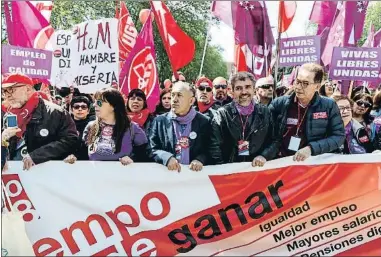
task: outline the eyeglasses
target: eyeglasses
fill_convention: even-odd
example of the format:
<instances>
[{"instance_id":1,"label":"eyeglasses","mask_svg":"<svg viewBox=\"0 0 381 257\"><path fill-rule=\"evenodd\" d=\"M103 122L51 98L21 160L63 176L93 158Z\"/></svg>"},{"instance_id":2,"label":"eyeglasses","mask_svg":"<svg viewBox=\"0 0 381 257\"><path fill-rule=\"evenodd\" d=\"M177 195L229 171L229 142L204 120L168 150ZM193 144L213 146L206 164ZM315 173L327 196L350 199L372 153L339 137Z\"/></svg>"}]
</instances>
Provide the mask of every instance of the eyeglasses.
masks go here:
<instances>
[{"instance_id":1,"label":"eyeglasses","mask_svg":"<svg viewBox=\"0 0 381 257\"><path fill-rule=\"evenodd\" d=\"M18 84L20 85L15 85L11 87L3 89L2 88L2 93L4 96L9 95L7 96L12 96L12 95L15 91L16 88L24 86L23 84Z\"/></svg>"},{"instance_id":2,"label":"eyeglasses","mask_svg":"<svg viewBox=\"0 0 381 257\"><path fill-rule=\"evenodd\" d=\"M96 105L100 107L102 107L103 103L103 101L101 100L96 100Z\"/></svg>"},{"instance_id":3,"label":"eyeglasses","mask_svg":"<svg viewBox=\"0 0 381 257\"><path fill-rule=\"evenodd\" d=\"M366 108L369 108L373 105L370 103L362 100L358 100L357 102L356 100L356 104L359 106L362 106Z\"/></svg>"},{"instance_id":4,"label":"eyeglasses","mask_svg":"<svg viewBox=\"0 0 381 257\"><path fill-rule=\"evenodd\" d=\"M226 89L227 87L227 85L221 84L217 85L214 85L214 88L218 90L218 89L223 88L221 89Z\"/></svg>"},{"instance_id":5,"label":"eyeglasses","mask_svg":"<svg viewBox=\"0 0 381 257\"><path fill-rule=\"evenodd\" d=\"M268 89L272 88L272 86L270 85L262 85L257 88Z\"/></svg>"},{"instance_id":6,"label":"eyeglasses","mask_svg":"<svg viewBox=\"0 0 381 257\"><path fill-rule=\"evenodd\" d=\"M311 83L307 81L301 81L297 79L294 81L294 86L302 85L303 88L306 88L310 85L315 83Z\"/></svg>"},{"instance_id":7,"label":"eyeglasses","mask_svg":"<svg viewBox=\"0 0 381 257\"><path fill-rule=\"evenodd\" d=\"M206 92L212 92L212 88L208 86L206 86L200 85L198 88L198 90L202 91L202 92L206 90Z\"/></svg>"},{"instance_id":8,"label":"eyeglasses","mask_svg":"<svg viewBox=\"0 0 381 257\"><path fill-rule=\"evenodd\" d=\"M73 109L78 110L81 108L83 110L87 110L88 108L88 106L86 105L73 105Z\"/></svg>"},{"instance_id":9,"label":"eyeglasses","mask_svg":"<svg viewBox=\"0 0 381 257\"><path fill-rule=\"evenodd\" d=\"M348 106L344 107L339 107L340 112L343 113L345 111L351 111L352 110L351 106Z\"/></svg>"}]
</instances>

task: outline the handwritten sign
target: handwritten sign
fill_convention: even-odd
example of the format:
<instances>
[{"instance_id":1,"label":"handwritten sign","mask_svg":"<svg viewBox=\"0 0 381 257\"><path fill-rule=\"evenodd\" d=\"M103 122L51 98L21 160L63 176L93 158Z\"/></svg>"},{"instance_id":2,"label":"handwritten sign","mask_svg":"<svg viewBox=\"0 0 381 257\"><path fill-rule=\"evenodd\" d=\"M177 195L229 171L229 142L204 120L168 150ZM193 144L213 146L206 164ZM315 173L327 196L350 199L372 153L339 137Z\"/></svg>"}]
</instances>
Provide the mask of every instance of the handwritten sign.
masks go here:
<instances>
[{"instance_id":1,"label":"handwritten sign","mask_svg":"<svg viewBox=\"0 0 381 257\"><path fill-rule=\"evenodd\" d=\"M316 63L320 63L321 41L319 36L306 36L304 37L297 37L291 38L281 39L280 55L279 64L281 67L296 66L311 62Z\"/></svg>"},{"instance_id":2,"label":"handwritten sign","mask_svg":"<svg viewBox=\"0 0 381 257\"><path fill-rule=\"evenodd\" d=\"M72 49L73 55L77 56L77 67L78 71L76 76L74 79L74 84L79 88L80 92L87 93L93 93L97 90L105 87L109 87L114 83L118 83L119 61L118 28L118 20L114 18L106 19L85 22L77 25L73 31L74 39L76 47Z\"/></svg>"},{"instance_id":3,"label":"handwritten sign","mask_svg":"<svg viewBox=\"0 0 381 257\"><path fill-rule=\"evenodd\" d=\"M66 30L61 30L55 32L53 36L53 43L52 41L53 49L53 62L52 69L51 84L59 88L63 87L67 87L71 86L74 79L75 74L78 70L77 64L77 60L76 60L78 56L73 54L72 48L74 48L75 44L74 37L72 31Z\"/></svg>"},{"instance_id":4,"label":"handwritten sign","mask_svg":"<svg viewBox=\"0 0 381 257\"><path fill-rule=\"evenodd\" d=\"M52 62L52 53L49 51L27 48L19 47L8 45L2 45L2 74L9 73L22 73L32 78L45 79L49 79L51 74Z\"/></svg>"},{"instance_id":5,"label":"handwritten sign","mask_svg":"<svg viewBox=\"0 0 381 257\"><path fill-rule=\"evenodd\" d=\"M379 81L381 77L381 48L370 48L344 47L335 47L333 51L332 59L329 76L331 79L338 80L357 80L375 82Z\"/></svg>"}]
</instances>

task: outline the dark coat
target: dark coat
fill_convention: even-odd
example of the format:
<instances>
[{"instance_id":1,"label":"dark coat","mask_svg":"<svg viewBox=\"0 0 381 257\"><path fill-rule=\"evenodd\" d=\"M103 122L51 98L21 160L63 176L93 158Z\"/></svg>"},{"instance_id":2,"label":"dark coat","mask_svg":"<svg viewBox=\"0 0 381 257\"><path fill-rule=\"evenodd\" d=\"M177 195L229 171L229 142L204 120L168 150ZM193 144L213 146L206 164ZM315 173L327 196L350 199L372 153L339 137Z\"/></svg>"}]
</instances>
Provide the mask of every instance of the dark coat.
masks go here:
<instances>
[{"instance_id":1,"label":"dark coat","mask_svg":"<svg viewBox=\"0 0 381 257\"><path fill-rule=\"evenodd\" d=\"M175 157L175 150L176 138L172 123L172 120L169 113L166 113L155 118L152 125L151 132L149 137L150 145L155 162L166 165L171 157ZM197 137L194 139L189 139L190 143L190 161L197 160L206 165L208 164L208 149L210 138L210 123L208 118L198 112L191 124L191 131L197 133Z\"/></svg>"},{"instance_id":2,"label":"dark coat","mask_svg":"<svg viewBox=\"0 0 381 257\"><path fill-rule=\"evenodd\" d=\"M88 148L85 143L82 139L83 137L83 133L88 123L96 119L95 118L94 116L88 116L86 119L82 120L74 120L74 117L73 119L75 123L77 131L78 131L79 135L77 142L76 150L73 153L79 161L80 160L89 160L88 149Z\"/></svg>"},{"instance_id":3,"label":"dark coat","mask_svg":"<svg viewBox=\"0 0 381 257\"><path fill-rule=\"evenodd\" d=\"M69 114L61 107L48 101L40 99L37 107L33 114L31 119L27 126L24 136L28 152L34 163L38 164L52 160L62 160L72 153L76 146L78 138L78 135L75 124ZM12 151L14 151L17 144L17 137L12 137L10 143L10 157L12 160ZM47 130L48 133L42 133Z\"/></svg>"},{"instance_id":4,"label":"dark coat","mask_svg":"<svg viewBox=\"0 0 381 257\"><path fill-rule=\"evenodd\" d=\"M231 163L240 161L253 161L254 158L261 155L268 160L275 158L278 149L277 146L278 144L274 142L274 134L272 120L270 110L265 106L260 104L256 104L253 112L248 119L249 129L245 137L249 143L249 156L243 158L238 155L238 141L241 140L242 126L239 113L233 102L218 110L212 122L211 149L211 159L216 164Z\"/></svg>"},{"instance_id":5,"label":"dark coat","mask_svg":"<svg viewBox=\"0 0 381 257\"><path fill-rule=\"evenodd\" d=\"M305 125L306 126L305 130L307 145L311 147L312 155L320 155L320 154L333 152L339 149L343 144L345 140L345 130L338 106L334 101L335 100L325 97L320 96L316 92L307 111ZM271 111L275 126L275 130L277 134L278 141L280 143L287 128L286 122L288 109L291 103L295 98L295 93L290 95L277 98L273 100L269 107ZM320 118L319 113L328 116L325 118Z\"/></svg>"},{"instance_id":6,"label":"dark coat","mask_svg":"<svg viewBox=\"0 0 381 257\"><path fill-rule=\"evenodd\" d=\"M234 100L229 96L227 96L227 100L226 98L223 102L220 102L216 100L215 101L211 108L215 110L217 110L222 107L232 102Z\"/></svg>"},{"instance_id":7,"label":"dark coat","mask_svg":"<svg viewBox=\"0 0 381 257\"><path fill-rule=\"evenodd\" d=\"M379 129L376 133L373 143L375 151L376 150L381 150L381 125Z\"/></svg>"}]
</instances>

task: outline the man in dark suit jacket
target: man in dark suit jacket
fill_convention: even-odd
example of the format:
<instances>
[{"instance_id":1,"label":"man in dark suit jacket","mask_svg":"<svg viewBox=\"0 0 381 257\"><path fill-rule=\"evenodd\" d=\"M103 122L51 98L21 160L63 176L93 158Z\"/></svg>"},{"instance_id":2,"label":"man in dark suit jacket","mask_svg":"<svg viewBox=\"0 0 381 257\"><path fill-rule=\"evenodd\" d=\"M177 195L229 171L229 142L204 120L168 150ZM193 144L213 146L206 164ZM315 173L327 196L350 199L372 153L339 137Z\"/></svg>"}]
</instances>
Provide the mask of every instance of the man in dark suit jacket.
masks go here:
<instances>
[{"instance_id":1,"label":"man in dark suit jacket","mask_svg":"<svg viewBox=\"0 0 381 257\"><path fill-rule=\"evenodd\" d=\"M155 118L153 122L150 137L150 145L152 149L153 158L156 162L167 166L169 170L181 171L181 164L186 165L190 165L190 169L194 171L199 171L207 164L208 156L208 149L211 129L209 119L205 116L199 113L192 107L195 100L195 94L194 90L188 83L179 81L175 83L172 89L171 96L171 111Z\"/></svg>"}]
</instances>

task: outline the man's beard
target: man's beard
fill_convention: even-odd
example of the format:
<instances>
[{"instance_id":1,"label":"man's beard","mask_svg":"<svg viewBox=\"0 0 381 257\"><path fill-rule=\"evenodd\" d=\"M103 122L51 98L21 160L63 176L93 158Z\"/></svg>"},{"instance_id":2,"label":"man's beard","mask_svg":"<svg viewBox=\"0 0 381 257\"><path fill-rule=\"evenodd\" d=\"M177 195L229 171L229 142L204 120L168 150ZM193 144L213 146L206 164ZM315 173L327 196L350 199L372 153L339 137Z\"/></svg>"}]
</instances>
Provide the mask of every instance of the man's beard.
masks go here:
<instances>
[{"instance_id":1,"label":"man's beard","mask_svg":"<svg viewBox=\"0 0 381 257\"><path fill-rule=\"evenodd\" d=\"M226 94L225 94L222 92L216 94L216 99L219 100L225 100L226 98Z\"/></svg>"}]
</instances>

